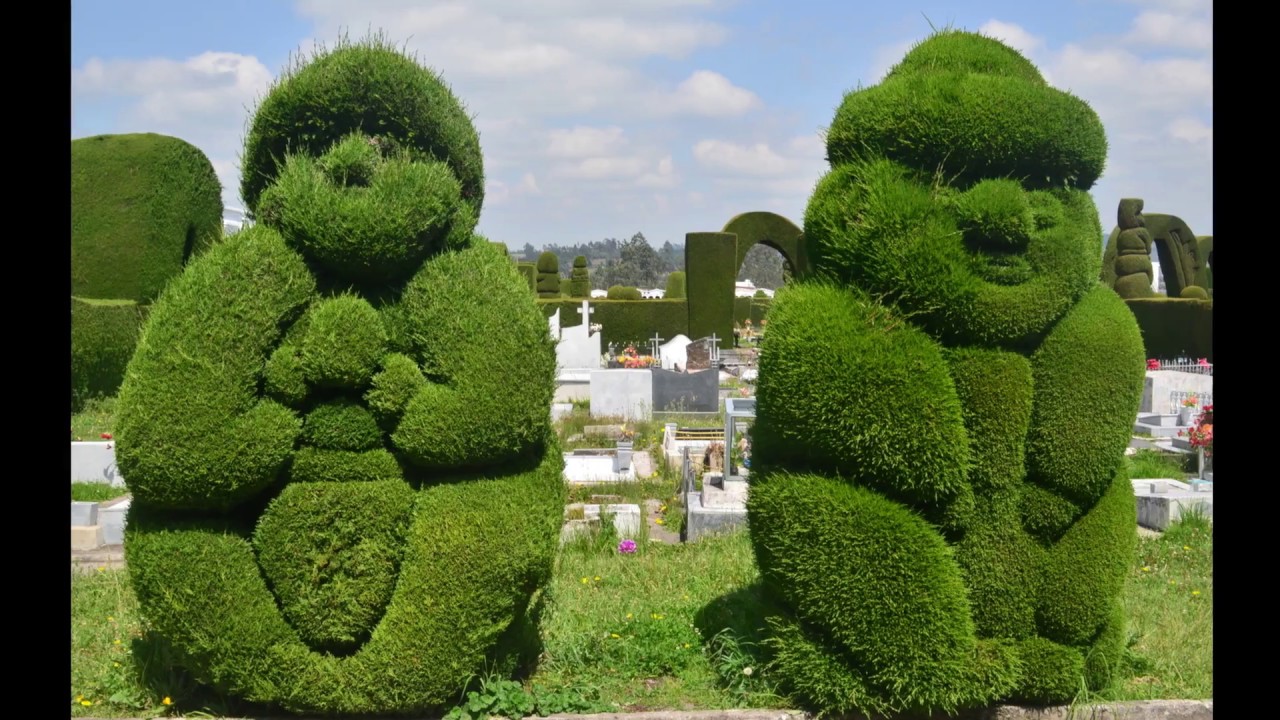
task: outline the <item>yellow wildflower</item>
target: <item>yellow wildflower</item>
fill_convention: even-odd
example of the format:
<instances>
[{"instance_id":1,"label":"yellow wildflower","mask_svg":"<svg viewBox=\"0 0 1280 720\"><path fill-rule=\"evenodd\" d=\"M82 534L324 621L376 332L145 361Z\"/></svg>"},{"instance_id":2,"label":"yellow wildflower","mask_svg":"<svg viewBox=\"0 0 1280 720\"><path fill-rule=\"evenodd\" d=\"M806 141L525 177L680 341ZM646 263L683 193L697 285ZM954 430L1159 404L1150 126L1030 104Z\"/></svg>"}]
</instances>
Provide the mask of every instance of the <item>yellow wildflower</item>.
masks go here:
<instances>
[{"instance_id":1,"label":"yellow wildflower","mask_svg":"<svg viewBox=\"0 0 1280 720\"><path fill-rule=\"evenodd\" d=\"M612 633L611 632L610 637L614 639L619 639L620 635L616 633Z\"/></svg>"},{"instance_id":2,"label":"yellow wildflower","mask_svg":"<svg viewBox=\"0 0 1280 720\"><path fill-rule=\"evenodd\" d=\"M663 525L665 521L661 518L657 518L656 520L655 518L655 523L659 525Z\"/></svg>"},{"instance_id":3,"label":"yellow wildflower","mask_svg":"<svg viewBox=\"0 0 1280 720\"><path fill-rule=\"evenodd\" d=\"M1200 591L1198 590L1193 590L1191 594L1194 596L1196 596L1200 595Z\"/></svg>"},{"instance_id":4,"label":"yellow wildflower","mask_svg":"<svg viewBox=\"0 0 1280 720\"><path fill-rule=\"evenodd\" d=\"M629 620L633 618L633 614L631 613L627 613L626 618L627 619Z\"/></svg>"},{"instance_id":5,"label":"yellow wildflower","mask_svg":"<svg viewBox=\"0 0 1280 720\"><path fill-rule=\"evenodd\" d=\"M588 577L582 577L581 579L581 583L584 584L588 584L590 581Z\"/></svg>"},{"instance_id":6,"label":"yellow wildflower","mask_svg":"<svg viewBox=\"0 0 1280 720\"><path fill-rule=\"evenodd\" d=\"M1190 546L1185 546L1184 544L1183 549L1186 550L1191 550Z\"/></svg>"},{"instance_id":7,"label":"yellow wildflower","mask_svg":"<svg viewBox=\"0 0 1280 720\"><path fill-rule=\"evenodd\" d=\"M1142 572L1150 572L1150 568L1149 566L1146 566L1142 567Z\"/></svg>"},{"instance_id":8,"label":"yellow wildflower","mask_svg":"<svg viewBox=\"0 0 1280 720\"><path fill-rule=\"evenodd\" d=\"M166 706L172 705L173 701L172 700L169 696L165 696L162 701L162 704Z\"/></svg>"},{"instance_id":9,"label":"yellow wildflower","mask_svg":"<svg viewBox=\"0 0 1280 720\"><path fill-rule=\"evenodd\" d=\"M79 701L82 706L88 707L92 705L92 702L86 699L82 699Z\"/></svg>"},{"instance_id":10,"label":"yellow wildflower","mask_svg":"<svg viewBox=\"0 0 1280 720\"><path fill-rule=\"evenodd\" d=\"M601 581L601 577L599 576L595 576L594 579L595 582L599 582Z\"/></svg>"}]
</instances>

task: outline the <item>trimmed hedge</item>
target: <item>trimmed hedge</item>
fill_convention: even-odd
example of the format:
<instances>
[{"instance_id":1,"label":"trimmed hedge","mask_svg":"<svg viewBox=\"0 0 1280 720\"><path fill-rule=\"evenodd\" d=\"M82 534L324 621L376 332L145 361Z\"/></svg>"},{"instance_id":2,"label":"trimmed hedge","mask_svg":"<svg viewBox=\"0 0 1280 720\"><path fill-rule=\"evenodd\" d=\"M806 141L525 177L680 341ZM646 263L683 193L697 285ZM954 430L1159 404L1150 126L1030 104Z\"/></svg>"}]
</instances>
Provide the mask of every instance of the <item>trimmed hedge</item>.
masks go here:
<instances>
[{"instance_id":1,"label":"trimmed hedge","mask_svg":"<svg viewBox=\"0 0 1280 720\"><path fill-rule=\"evenodd\" d=\"M638 288L626 286L619 286L615 285L607 289L607 299L611 300L634 301L639 301L643 299L642 294Z\"/></svg>"},{"instance_id":2,"label":"trimmed hedge","mask_svg":"<svg viewBox=\"0 0 1280 720\"><path fill-rule=\"evenodd\" d=\"M139 333L147 315L148 306L125 300L91 300L72 297L71 302L71 412L79 410L91 398L114 395L123 379L126 367L134 351Z\"/></svg>"},{"instance_id":3,"label":"trimmed hedge","mask_svg":"<svg viewBox=\"0 0 1280 720\"><path fill-rule=\"evenodd\" d=\"M565 501L563 461L548 415L555 375L554 343L521 275L498 246L474 234L483 175L473 127L439 79L376 40L340 49L288 74L264 100L247 140L245 184L253 191L260 222L202 255L168 285L155 304L118 397L117 459L134 497L124 547L140 612L173 649L176 664L220 693L306 715L438 714L479 673L528 656L533 600L550 578ZM383 187L402 193L373 214L368 203ZM263 152L291 147L285 166L266 168ZM372 139L350 135L354 123L384 134ZM414 187L427 193L417 204L398 202Z\"/></svg>"},{"instance_id":4,"label":"trimmed hedge","mask_svg":"<svg viewBox=\"0 0 1280 720\"><path fill-rule=\"evenodd\" d=\"M817 712L877 715L945 713L1002 701L1060 703L1113 682L1126 638L1118 603L1136 535L1136 509L1122 459L1142 390L1145 357L1137 324L1115 291L1100 285L1099 222L1087 189L1101 169L1106 146L1101 124L1084 103L1048 87L1027 60L995 40L947 30L918 45L881 85L847 95L829 134L830 172L819 182L805 213L805 234L813 274L781 289L770 306L760 360L748 525L766 588L781 609L770 620L774 676Z\"/></svg>"},{"instance_id":5,"label":"trimmed hedge","mask_svg":"<svg viewBox=\"0 0 1280 720\"><path fill-rule=\"evenodd\" d=\"M691 337L687 323L688 312L686 300L590 300L592 311L590 322L600 324L603 345L615 344L621 347L627 343L647 341L655 332L666 341L680 334ZM583 300L538 300L544 318L550 318L558 307L561 311L561 327L570 327L582 324L580 311Z\"/></svg>"},{"instance_id":6,"label":"trimmed hedge","mask_svg":"<svg viewBox=\"0 0 1280 720\"><path fill-rule=\"evenodd\" d=\"M377 135L387 142L408 151L415 160L433 159L447 164L460 185L462 195L478 219L483 201L484 185L483 162L477 133L462 104L435 72L423 66L384 39L375 37L356 42L341 41L331 49L320 49L312 58L301 58L281 73L253 113L244 151L241 194L248 210L257 212L261 193L274 182L290 152L316 157L326 152L334 143L356 131Z\"/></svg>"},{"instance_id":7,"label":"trimmed hedge","mask_svg":"<svg viewBox=\"0 0 1280 720\"><path fill-rule=\"evenodd\" d=\"M521 275L526 279L531 293L537 293L537 269L535 263L519 262L517 268Z\"/></svg>"},{"instance_id":8,"label":"trimmed hedge","mask_svg":"<svg viewBox=\"0 0 1280 720\"><path fill-rule=\"evenodd\" d=\"M586 298L590 296L590 278L586 256L580 255L574 258L571 274L571 278L568 284L568 296L576 298Z\"/></svg>"},{"instance_id":9,"label":"trimmed hedge","mask_svg":"<svg viewBox=\"0 0 1280 720\"><path fill-rule=\"evenodd\" d=\"M687 335L692 338L708 337L714 333L721 341L721 348L732 348L734 284L737 273L737 237L730 232L715 233L687 233L685 246L686 288L689 310Z\"/></svg>"},{"instance_id":10,"label":"trimmed hedge","mask_svg":"<svg viewBox=\"0 0 1280 720\"><path fill-rule=\"evenodd\" d=\"M772 299L751 297L747 298L734 297L734 308L733 321L735 325L744 324L747 319L751 320L754 326L758 327L765 318L772 303Z\"/></svg>"},{"instance_id":11,"label":"trimmed hedge","mask_svg":"<svg viewBox=\"0 0 1280 720\"><path fill-rule=\"evenodd\" d=\"M540 298L555 298L561 296L561 279L559 273L559 259L554 253L547 251L541 254L537 262L537 290Z\"/></svg>"},{"instance_id":12,"label":"trimmed hedge","mask_svg":"<svg viewBox=\"0 0 1280 720\"><path fill-rule=\"evenodd\" d=\"M71 295L82 298L127 299L147 304L157 296L166 282L180 272L186 263L220 240L223 233L221 187L211 162L200 149L180 139L151 133L96 136L71 140Z\"/></svg>"},{"instance_id":13,"label":"trimmed hedge","mask_svg":"<svg viewBox=\"0 0 1280 720\"><path fill-rule=\"evenodd\" d=\"M1126 300L1126 304L1138 322L1147 357L1161 358L1190 357L1196 358L1203 357L1213 363L1213 301L1200 299L1162 298Z\"/></svg>"},{"instance_id":14,"label":"trimmed hedge","mask_svg":"<svg viewBox=\"0 0 1280 720\"><path fill-rule=\"evenodd\" d=\"M684 271L673 271L668 275L664 291L664 299L684 299L687 297L686 288L686 275Z\"/></svg>"}]
</instances>

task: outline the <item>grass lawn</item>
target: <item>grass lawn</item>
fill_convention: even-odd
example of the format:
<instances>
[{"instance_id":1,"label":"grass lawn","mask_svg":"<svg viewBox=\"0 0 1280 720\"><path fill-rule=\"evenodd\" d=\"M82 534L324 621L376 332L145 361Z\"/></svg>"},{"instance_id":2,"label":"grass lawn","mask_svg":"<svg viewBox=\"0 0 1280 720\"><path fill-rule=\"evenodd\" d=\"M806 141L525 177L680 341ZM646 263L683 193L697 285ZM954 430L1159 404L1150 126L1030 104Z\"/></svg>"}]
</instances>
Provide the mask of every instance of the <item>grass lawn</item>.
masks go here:
<instances>
[{"instance_id":1,"label":"grass lawn","mask_svg":"<svg viewBox=\"0 0 1280 720\"><path fill-rule=\"evenodd\" d=\"M113 433L115 399L114 396L106 398L95 398L86 402L84 407L78 412L71 414L71 441L101 441L103 433Z\"/></svg>"},{"instance_id":2,"label":"grass lawn","mask_svg":"<svg viewBox=\"0 0 1280 720\"><path fill-rule=\"evenodd\" d=\"M114 487L105 483L87 482L72 482L71 487L71 501L102 502L124 496L128 493L128 488Z\"/></svg>"}]
</instances>

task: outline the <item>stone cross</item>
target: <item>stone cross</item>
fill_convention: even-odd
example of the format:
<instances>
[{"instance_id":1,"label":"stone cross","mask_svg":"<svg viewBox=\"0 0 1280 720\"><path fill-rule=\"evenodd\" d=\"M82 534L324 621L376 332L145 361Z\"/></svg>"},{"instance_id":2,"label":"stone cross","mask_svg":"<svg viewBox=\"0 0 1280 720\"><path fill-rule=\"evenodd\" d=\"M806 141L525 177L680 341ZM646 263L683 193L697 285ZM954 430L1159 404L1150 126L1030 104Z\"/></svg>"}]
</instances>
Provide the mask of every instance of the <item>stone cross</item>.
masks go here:
<instances>
[{"instance_id":1,"label":"stone cross","mask_svg":"<svg viewBox=\"0 0 1280 720\"><path fill-rule=\"evenodd\" d=\"M710 337L710 360L713 366L718 364L719 360L719 350L718 345L719 339L713 331Z\"/></svg>"},{"instance_id":2,"label":"stone cross","mask_svg":"<svg viewBox=\"0 0 1280 720\"><path fill-rule=\"evenodd\" d=\"M649 341L651 346L651 356L658 360L660 352L660 345L663 340L656 331L654 335Z\"/></svg>"},{"instance_id":3,"label":"stone cross","mask_svg":"<svg viewBox=\"0 0 1280 720\"><path fill-rule=\"evenodd\" d=\"M595 308L589 307L589 303L587 300L583 300L582 307L577 309L577 312L583 316L583 322L588 324L591 314L595 313Z\"/></svg>"}]
</instances>

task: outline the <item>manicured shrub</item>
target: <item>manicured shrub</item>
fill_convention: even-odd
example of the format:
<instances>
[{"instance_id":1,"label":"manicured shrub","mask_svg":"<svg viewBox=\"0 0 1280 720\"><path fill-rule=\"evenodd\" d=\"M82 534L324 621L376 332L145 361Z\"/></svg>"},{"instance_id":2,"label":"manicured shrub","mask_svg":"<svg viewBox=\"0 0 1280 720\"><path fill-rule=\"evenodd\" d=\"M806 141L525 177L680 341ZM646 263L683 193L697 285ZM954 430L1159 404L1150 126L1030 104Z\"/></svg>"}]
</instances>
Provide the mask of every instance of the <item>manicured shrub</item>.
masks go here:
<instances>
[{"instance_id":1,"label":"manicured shrub","mask_svg":"<svg viewBox=\"0 0 1280 720\"><path fill-rule=\"evenodd\" d=\"M768 298L763 299L752 297L750 298L734 298L734 311L733 320L735 325L744 325L746 321L750 320L753 326L759 328L764 320L772 303L772 299Z\"/></svg>"},{"instance_id":2,"label":"manicured shrub","mask_svg":"<svg viewBox=\"0 0 1280 720\"><path fill-rule=\"evenodd\" d=\"M673 271L668 276L666 283L664 294L664 299L682 299L686 298L686 277L684 271Z\"/></svg>"},{"instance_id":3,"label":"manicured shrub","mask_svg":"<svg viewBox=\"0 0 1280 720\"><path fill-rule=\"evenodd\" d=\"M520 262L516 264L518 270L527 282L531 293L537 293L537 268L535 263Z\"/></svg>"},{"instance_id":4,"label":"manicured shrub","mask_svg":"<svg viewBox=\"0 0 1280 720\"><path fill-rule=\"evenodd\" d=\"M559 269L559 259L555 254L548 251L541 254L537 262L537 289L539 297L546 298L555 298L561 296Z\"/></svg>"},{"instance_id":5,"label":"manicured shrub","mask_svg":"<svg viewBox=\"0 0 1280 720\"><path fill-rule=\"evenodd\" d=\"M305 715L433 714L455 700L477 674L527 656L531 603L549 579L564 509L563 459L549 421L556 359L545 321L514 263L474 231L483 180L477 136L465 112L437 77L376 39L340 47L286 73L263 101L251 125L245 156L245 196L260 221L197 258L159 295L128 368L117 404L117 460L134 497L125 539L126 562L142 614L191 676L227 695Z\"/></svg>"},{"instance_id":6,"label":"manicured shrub","mask_svg":"<svg viewBox=\"0 0 1280 720\"><path fill-rule=\"evenodd\" d=\"M157 296L166 282L183 269L186 262L206 250L223 237L221 187L211 163L201 150L178 138L150 133L95 136L71 140L71 295L82 298L134 300L146 304Z\"/></svg>"},{"instance_id":7,"label":"manicured shrub","mask_svg":"<svg viewBox=\"0 0 1280 720\"><path fill-rule=\"evenodd\" d=\"M76 412L88 399L115 394L124 376L126 366L133 353L140 329L146 317L148 306L127 300L92 300L71 298L71 408Z\"/></svg>"},{"instance_id":8,"label":"manicured shrub","mask_svg":"<svg viewBox=\"0 0 1280 720\"><path fill-rule=\"evenodd\" d=\"M622 286L611 286L607 292L607 299L612 300L637 301L642 300L643 296L638 288Z\"/></svg>"},{"instance_id":9,"label":"manicured shrub","mask_svg":"<svg viewBox=\"0 0 1280 720\"><path fill-rule=\"evenodd\" d=\"M761 350L748 517L753 546L768 592L781 608L769 621L774 675L815 711L885 715L957 710L1004 701L1067 703L1083 688L1098 691L1114 680L1123 648L1123 619L1116 610L1135 537L1135 503L1121 464L1144 383L1142 337L1119 295L1100 284L1099 223L1088 190L1102 169L1106 145L1101 123L1084 102L1047 86L1034 67L1010 47L973 33L943 31L914 48L880 85L846 94L827 139L832 170L819 182L806 210L804 231L812 274L781 289L771 304Z\"/></svg>"},{"instance_id":10,"label":"manicured shrub","mask_svg":"<svg viewBox=\"0 0 1280 720\"><path fill-rule=\"evenodd\" d=\"M1213 300L1191 299L1151 298L1126 300L1126 304L1134 316L1140 329L1147 357L1165 358L1182 357L1206 358L1213 362Z\"/></svg>"},{"instance_id":11,"label":"manicured shrub","mask_svg":"<svg viewBox=\"0 0 1280 720\"><path fill-rule=\"evenodd\" d=\"M734 282L739 264L736 234L728 232L717 233L689 233L686 237L686 291L689 308L689 337L696 338L709 337L714 333L721 341L721 348L732 347Z\"/></svg>"},{"instance_id":12,"label":"manicured shrub","mask_svg":"<svg viewBox=\"0 0 1280 720\"><path fill-rule=\"evenodd\" d=\"M568 296L575 298L587 298L590 294L590 279L587 261L587 257L579 255L574 259L572 268Z\"/></svg>"},{"instance_id":13,"label":"manicured shrub","mask_svg":"<svg viewBox=\"0 0 1280 720\"><path fill-rule=\"evenodd\" d=\"M96 136L71 140L71 345L71 397L73 413L89 398L114 395L123 378L148 306L169 279L181 271L185 264L221 239L223 233L221 187L210 161L198 148L178 138L149 133Z\"/></svg>"}]
</instances>

